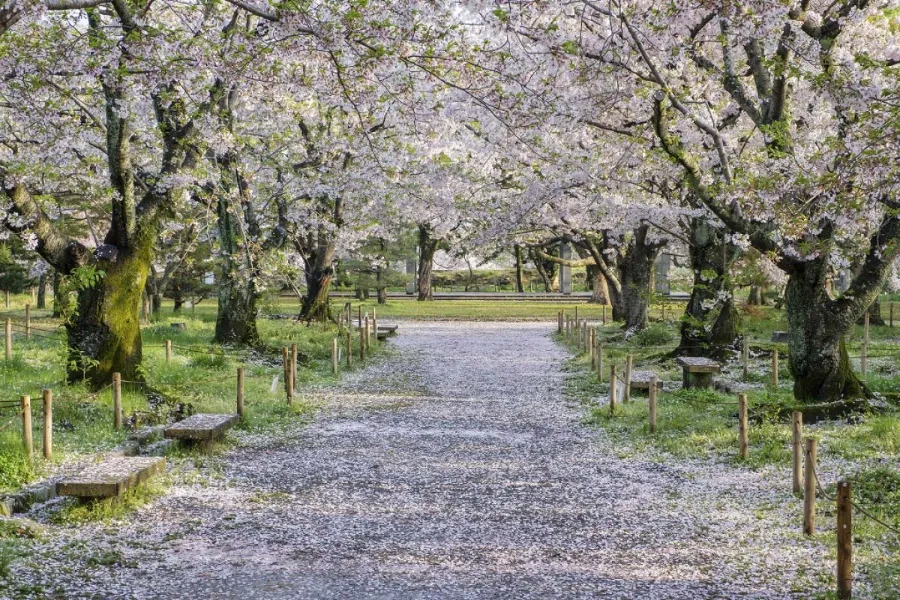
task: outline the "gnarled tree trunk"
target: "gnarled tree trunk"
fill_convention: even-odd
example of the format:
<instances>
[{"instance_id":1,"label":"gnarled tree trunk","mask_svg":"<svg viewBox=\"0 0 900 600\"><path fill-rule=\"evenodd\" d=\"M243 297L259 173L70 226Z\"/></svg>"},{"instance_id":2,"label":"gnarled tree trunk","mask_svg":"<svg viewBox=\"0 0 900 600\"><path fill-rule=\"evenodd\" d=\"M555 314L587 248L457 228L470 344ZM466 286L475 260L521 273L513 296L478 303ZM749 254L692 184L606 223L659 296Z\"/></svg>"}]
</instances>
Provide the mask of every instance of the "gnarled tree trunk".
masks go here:
<instances>
[{"instance_id":1,"label":"gnarled tree trunk","mask_svg":"<svg viewBox=\"0 0 900 600\"><path fill-rule=\"evenodd\" d=\"M634 230L623 255L620 255L618 262L620 272L621 296L618 300L626 331L634 333L647 327L649 322L650 289L656 257L664 243L648 241L649 226L643 225ZM613 305L615 316L616 310L616 301Z\"/></svg>"},{"instance_id":2,"label":"gnarled tree trunk","mask_svg":"<svg viewBox=\"0 0 900 600\"><path fill-rule=\"evenodd\" d=\"M418 301L429 301L433 300L432 286L432 273L434 256L439 244L439 240L433 237L433 229L428 225L419 224L419 233L418 292Z\"/></svg>"},{"instance_id":3,"label":"gnarled tree trunk","mask_svg":"<svg viewBox=\"0 0 900 600\"><path fill-rule=\"evenodd\" d=\"M691 222L691 244L689 248L691 265L693 273L693 286L690 299L681 322L681 338L677 353L702 356L718 354L723 346L733 344L738 334L739 316L732 300L726 281L732 251L725 245L723 231L711 226L705 218L694 218Z\"/></svg>"},{"instance_id":4,"label":"gnarled tree trunk","mask_svg":"<svg viewBox=\"0 0 900 600\"><path fill-rule=\"evenodd\" d=\"M39 277L38 283L37 300L37 309L46 309L46 283L47 278L46 276L46 272L42 272Z\"/></svg>"},{"instance_id":5,"label":"gnarled tree trunk","mask_svg":"<svg viewBox=\"0 0 900 600\"><path fill-rule=\"evenodd\" d=\"M315 255L306 263L305 276L307 291L301 311L300 318L306 321L325 321L331 318L329 298L330 285L334 275L333 263L335 255L335 244L324 230L319 233L319 239Z\"/></svg>"}]
</instances>

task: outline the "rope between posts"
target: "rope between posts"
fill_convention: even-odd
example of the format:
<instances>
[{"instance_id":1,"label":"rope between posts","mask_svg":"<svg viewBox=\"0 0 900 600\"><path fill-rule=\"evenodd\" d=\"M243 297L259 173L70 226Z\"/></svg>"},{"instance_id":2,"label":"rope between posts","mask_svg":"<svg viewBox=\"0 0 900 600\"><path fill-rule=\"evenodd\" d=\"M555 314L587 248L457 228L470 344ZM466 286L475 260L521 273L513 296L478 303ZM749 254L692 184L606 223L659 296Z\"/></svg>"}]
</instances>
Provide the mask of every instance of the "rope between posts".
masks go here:
<instances>
[{"instance_id":1,"label":"rope between posts","mask_svg":"<svg viewBox=\"0 0 900 600\"><path fill-rule=\"evenodd\" d=\"M900 535L900 530L890 525L879 518L873 515L864 507L851 499L850 502L853 508L890 531L896 534ZM828 500L834 502L836 501L836 497L831 496L825 492L814 466L810 465L812 474L820 494ZM852 480L846 480L852 483L855 482Z\"/></svg>"}]
</instances>

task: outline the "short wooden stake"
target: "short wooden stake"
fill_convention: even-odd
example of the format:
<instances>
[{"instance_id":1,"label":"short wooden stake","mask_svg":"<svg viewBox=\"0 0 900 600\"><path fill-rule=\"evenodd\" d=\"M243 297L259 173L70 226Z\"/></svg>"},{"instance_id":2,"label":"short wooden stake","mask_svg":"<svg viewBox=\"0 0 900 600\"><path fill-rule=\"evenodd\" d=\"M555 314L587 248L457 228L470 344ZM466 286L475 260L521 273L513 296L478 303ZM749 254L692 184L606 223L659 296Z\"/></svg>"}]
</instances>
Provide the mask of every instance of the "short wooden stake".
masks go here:
<instances>
[{"instance_id":1,"label":"short wooden stake","mask_svg":"<svg viewBox=\"0 0 900 600\"><path fill-rule=\"evenodd\" d=\"M11 319L7 318L5 322L5 358L7 361L12 359L12 326Z\"/></svg>"},{"instance_id":2,"label":"short wooden stake","mask_svg":"<svg viewBox=\"0 0 900 600\"><path fill-rule=\"evenodd\" d=\"M360 360L365 362L366 354L365 335L365 331L361 326L359 330L360 336L359 344Z\"/></svg>"},{"instance_id":3,"label":"short wooden stake","mask_svg":"<svg viewBox=\"0 0 900 600\"><path fill-rule=\"evenodd\" d=\"M346 364L348 368L352 366L352 336L349 330L346 332L345 345Z\"/></svg>"},{"instance_id":4,"label":"short wooden stake","mask_svg":"<svg viewBox=\"0 0 900 600\"><path fill-rule=\"evenodd\" d=\"M892 329L894 325L894 304L892 301L889 306L889 325Z\"/></svg>"},{"instance_id":5,"label":"short wooden stake","mask_svg":"<svg viewBox=\"0 0 900 600\"><path fill-rule=\"evenodd\" d=\"M867 311L864 316L864 338L861 350L861 359L860 369L863 376L867 375L867 352L870 339L870 316Z\"/></svg>"},{"instance_id":6,"label":"short wooden stake","mask_svg":"<svg viewBox=\"0 0 900 600\"><path fill-rule=\"evenodd\" d=\"M370 348L371 342L371 335L369 315L366 315L365 320L365 342L367 350Z\"/></svg>"},{"instance_id":7,"label":"short wooden stake","mask_svg":"<svg viewBox=\"0 0 900 600\"><path fill-rule=\"evenodd\" d=\"M244 368L238 366L237 371L237 383L236 406L236 412L242 419L244 415L244 393L245 389L244 380Z\"/></svg>"},{"instance_id":8,"label":"short wooden stake","mask_svg":"<svg viewBox=\"0 0 900 600\"><path fill-rule=\"evenodd\" d=\"M21 398L22 421L23 427L23 442L25 451L28 458L31 459L33 455L32 421L30 396L24 394Z\"/></svg>"},{"instance_id":9,"label":"short wooden stake","mask_svg":"<svg viewBox=\"0 0 900 600\"><path fill-rule=\"evenodd\" d=\"M602 316L602 324L606 326L607 320L607 305L605 304L603 305Z\"/></svg>"},{"instance_id":10,"label":"short wooden stake","mask_svg":"<svg viewBox=\"0 0 900 600\"><path fill-rule=\"evenodd\" d=\"M592 371L596 366L596 329L590 328L590 334L588 344L590 357L591 367Z\"/></svg>"},{"instance_id":11,"label":"short wooden stake","mask_svg":"<svg viewBox=\"0 0 900 600\"><path fill-rule=\"evenodd\" d=\"M597 374L598 382L602 383L603 379L604 365L603 367L604 357L604 349L602 344L599 344L597 351Z\"/></svg>"},{"instance_id":12,"label":"short wooden stake","mask_svg":"<svg viewBox=\"0 0 900 600\"><path fill-rule=\"evenodd\" d=\"M336 337L332 341L332 373L337 376L338 370L338 341Z\"/></svg>"},{"instance_id":13,"label":"short wooden stake","mask_svg":"<svg viewBox=\"0 0 900 600\"><path fill-rule=\"evenodd\" d=\"M650 377L649 400L649 431L652 435L656 432L657 424L657 377L655 374Z\"/></svg>"},{"instance_id":14,"label":"short wooden stake","mask_svg":"<svg viewBox=\"0 0 900 600\"><path fill-rule=\"evenodd\" d=\"M610 414L613 415L615 411L617 400L617 388L616 371L616 367L613 363L610 368L610 389L609 398L610 410Z\"/></svg>"},{"instance_id":15,"label":"short wooden stake","mask_svg":"<svg viewBox=\"0 0 900 600\"><path fill-rule=\"evenodd\" d=\"M292 400L296 389L298 380L297 373L298 351L297 344L291 344L290 353L291 386L291 398Z\"/></svg>"},{"instance_id":16,"label":"short wooden stake","mask_svg":"<svg viewBox=\"0 0 900 600\"><path fill-rule=\"evenodd\" d=\"M372 328L373 335L374 337L373 341L377 346L378 340L378 324L376 312L375 308L373 308L372 315L372 323L373 321Z\"/></svg>"},{"instance_id":17,"label":"short wooden stake","mask_svg":"<svg viewBox=\"0 0 900 600\"><path fill-rule=\"evenodd\" d=\"M284 383L287 403L291 404L293 395L292 376L290 364L290 352L288 347L283 347L283 361Z\"/></svg>"},{"instance_id":18,"label":"short wooden stake","mask_svg":"<svg viewBox=\"0 0 900 600\"><path fill-rule=\"evenodd\" d=\"M631 384L631 377L633 365L633 354L628 354L626 358L625 368L624 375L625 380L624 383L624 402L630 402Z\"/></svg>"},{"instance_id":19,"label":"short wooden stake","mask_svg":"<svg viewBox=\"0 0 900 600\"><path fill-rule=\"evenodd\" d=\"M172 344L171 340L165 340L165 359L167 363L170 362L172 353Z\"/></svg>"},{"instance_id":20,"label":"short wooden stake","mask_svg":"<svg viewBox=\"0 0 900 600\"><path fill-rule=\"evenodd\" d=\"M661 310L662 316L661 314L661 319L664 323L666 320L666 303L664 302L662 303L661 304Z\"/></svg>"},{"instance_id":21,"label":"short wooden stake","mask_svg":"<svg viewBox=\"0 0 900 600\"><path fill-rule=\"evenodd\" d=\"M358 309L358 328L362 330L363 322L363 312L362 305L360 305Z\"/></svg>"},{"instance_id":22,"label":"short wooden stake","mask_svg":"<svg viewBox=\"0 0 900 600\"><path fill-rule=\"evenodd\" d=\"M837 498L837 586L838 598L843 600L852 598L852 517L851 486L850 482L842 481L838 483Z\"/></svg>"},{"instance_id":23,"label":"short wooden stake","mask_svg":"<svg viewBox=\"0 0 900 600\"><path fill-rule=\"evenodd\" d=\"M563 332L563 311L558 311L558 333L560 336Z\"/></svg>"},{"instance_id":24,"label":"short wooden stake","mask_svg":"<svg viewBox=\"0 0 900 600\"><path fill-rule=\"evenodd\" d=\"M749 456L748 416L747 398L746 394L739 394L739 443L740 457L746 460Z\"/></svg>"},{"instance_id":25,"label":"short wooden stake","mask_svg":"<svg viewBox=\"0 0 900 600\"><path fill-rule=\"evenodd\" d=\"M777 348L773 348L772 359L772 368L771 379L772 387L777 389L779 385L779 357Z\"/></svg>"},{"instance_id":26,"label":"short wooden stake","mask_svg":"<svg viewBox=\"0 0 900 600\"><path fill-rule=\"evenodd\" d=\"M25 338L30 340L31 334L31 323L30 308L30 304L25 304Z\"/></svg>"},{"instance_id":27,"label":"short wooden stake","mask_svg":"<svg viewBox=\"0 0 900 600\"><path fill-rule=\"evenodd\" d=\"M802 491L802 473L803 467L802 463L803 459L802 442L802 412L794 411L792 414L792 490L794 494L800 494Z\"/></svg>"},{"instance_id":28,"label":"short wooden stake","mask_svg":"<svg viewBox=\"0 0 900 600\"><path fill-rule=\"evenodd\" d=\"M579 317L578 312L579 310L577 305L576 304L574 315L574 320L576 324L576 327L579 322Z\"/></svg>"},{"instance_id":29,"label":"short wooden stake","mask_svg":"<svg viewBox=\"0 0 900 600\"><path fill-rule=\"evenodd\" d=\"M815 438L806 438L804 478L803 526L803 532L807 535L813 535L815 531L816 475L815 474L816 463L817 443Z\"/></svg>"},{"instance_id":30,"label":"short wooden stake","mask_svg":"<svg viewBox=\"0 0 900 600\"><path fill-rule=\"evenodd\" d=\"M121 374L117 372L113 374L113 387L112 385L113 394L114 429L119 430L122 426L122 397Z\"/></svg>"},{"instance_id":31,"label":"short wooden stake","mask_svg":"<svg viewBox=\"0 0 900 600\"><path fill-rule=\"evenodd\" d=\"M748 339L746 333L742 340L742 355L743 375L746 379L749 375L749 352Z\"/></svg>"},{"instance_id":32,"label":"short wooden stake","mask_svg":"<svg viewBox=\"0 0 900 600\"><path fill-rule=\"evenodd\" d=\"M46 461L52 461L53 418L52 415L52 391L49 389L43 389L43 455Z\"/></svg>"}]
</instances>

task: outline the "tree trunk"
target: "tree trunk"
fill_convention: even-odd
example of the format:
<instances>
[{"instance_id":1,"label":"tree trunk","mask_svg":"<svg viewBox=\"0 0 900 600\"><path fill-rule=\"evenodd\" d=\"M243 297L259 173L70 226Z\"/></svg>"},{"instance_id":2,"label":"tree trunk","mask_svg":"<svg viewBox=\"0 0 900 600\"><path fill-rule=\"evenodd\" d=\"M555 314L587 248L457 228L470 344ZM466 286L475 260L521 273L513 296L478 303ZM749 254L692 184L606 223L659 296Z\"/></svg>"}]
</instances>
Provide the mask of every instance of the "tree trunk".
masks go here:
<instances>
[{"instance_id":1,"label":"tree trunk","mask_svg":"<svg viewBox=\"0 0 900 600\"><path fill-rule=\"evenodd\" d=\"M762 290L761 286L751 285L750 292L748 298L747 304L755 306L760 306L764 305Z\"/></svg>"},{"instance_id":2,"label":"tree trunk","mask_svg":"<svg viewBox=\"0 0 900 600\"><path fill-rule=\"evenodd\" d=\"M843 398L858 398L865 395L864 386L852 371L844 341L845 336L855 319L841 319L842 312L831 310L831 301L826 293L827 263L823 258L799 263L789 276L785 296L789 335L790 371L794 378L794 396L800 402L818 402L839 400Z\"/></svg>"},{"instance_id":3,"label":"tree trunk","mask_svg":"<svg viewBox=\"0 0 900 600\"><path fill-rule=\"evenodd\" d=\"M439 242L438 240L432 237L432 230L430 226L424 225L419 225L419 253L418 276L418 301L429 301L433 300L432 286L432 275L433 261Z\"/></svg>"},{"instance_id":4,"label":"tree trunk","mask_svg":"<svg viewBox=\"0 0 900 600\"><path fill-rule=\"evenodd\" d=\"M378 304L382 305L386 303L387 298L386 287L384 281L384 266L379 265L376 270L377 299Z\"/></svg>"},{"instance_id":5,"label":"tree trunk","mask_svg":"<svg viewBox=\"0 0 900 600\"><path fill-rule=\"evenodd\" d=\"M334 261L336 249L333 239L330 233L320 228L317 237L315 254L307 262L305 269L305 278L307 286L307 293L304 299L299 319L309 322L315 321L324 322L331 319L329 297L330 285L334 276ZM364 291L364 298L369 294Z\"/></svg>"},{"instance_id":6,"label":"tree trunk","mask_svg":"<svg viewBox=\"0 0 900 600\"><path fill-rule=\"evenodd\" d=\"M609 287L605 277L602 273L600 269L595 266L586 267L588 279L591 283L592 294L589 303L604 304L608 304L610 296Z\"/></svg>"},{"instance_id":7,"label":"tree trunk","mask_svg":"<svg viewBox=\"0 0 900 600\"><path fill-rule=\"evenodd\" d=\"M521 246L517 244L515 246L516 272L516 289L519 294L524 293L523 268L523 254Z\"/></svg>"},{"instance_id":8,"label":"tree trunk","mask_svg":"<svg viewBox=\"0 0 900 600\"><path fill-rule=\"evenodd\" d=\"M183 308L184 304L184 297L182 291L181 285L176 282L171 286L171 292L174 304L173 311L175 313L180 313Z\"/></svg>"},{"instance_id":9,"label":"tree trunk","mask_svg":"<svg viewBox=\"0 0 900 600\"><path fill-rule=\"evenodd\" d=\"M875 326L884 326L887 324L881 314L881 310L880 295L871 305L868 309L870 325ZM859 325L864 323L864 314L858 321Z\"/></svg>"},{"instance_id":10,"label":"tree trunk","mask_svg":"<svg viewBox=\"0 0 900 600\"><path fill-rule=\"evenodd\" d=\"M642 226L635 230L627 246L625 254L618 259L622 292L619 302L619 310L625 322L624 327L627 332L634 333L647 327L649 323L649 311L650 289L653 273L655 260L662 244L647 244L648 226ZM616 311L616 301L613 305L615 319Z\"/></svg>"},{"instance_id":11,"label":"tree trunk","mask_svg":"<svg viewBox=\"0 0 900 600\"><path fill-rule=\"evenodd\" d=\"M691 265L693 273L693 285L691 295L681 322L681 338L677 353L695 356L718 356L724 347L733 344L738 335L739 316L731 298L726 280L729 265L730 249L724 245L723 232L709 225L707 219L695 218L691 221L691 244L689 248Z\"/></svg>"},{"instance_id":12,"label":"tree trunk","mask_svg":"<svg viewBox=\"0 0 900 600\"><path fill-rule=\"evenodd\" d=\"M77 310L66 326L68 336L69 358L67 369L67 378L71 383L87 378L93 390L103 387L112 382L112 373L119 372L124 380L143 380L143 373L141 369L142 350L139 317L144 289L150 263L150 249L129 254L122 253L111 262L101 262L98 267L106 273L92 285L84 284L77 294Z\"/></svg>"},{"instance_id":13,"label":"tree trunk","mask_svg":"<svg viewBox=\"0 0 900 600\"><path fill-rule=\"evenodd\" d=\"M214 343L253 346L260 343L256 322L258 314L257 301L258 297L252 265L248 265L246 253L249 249L242 247L241 229L236 221L242 216L233 210L227 192L221 192L217 204L217 226L221 250L221 271L217 282L218 292L218 304L214 339Z\"/></svg>"},{"instance_id":14,"label":"tree trunk","mask_svg":"<svg viewBox=\"0 0 900 600\"><path fill-rule=\"evenodd\" d=\"M39 277L38 283L37 300L37 309L46 309L46 272L42 272Z\"/></svg>"}]
</instances>

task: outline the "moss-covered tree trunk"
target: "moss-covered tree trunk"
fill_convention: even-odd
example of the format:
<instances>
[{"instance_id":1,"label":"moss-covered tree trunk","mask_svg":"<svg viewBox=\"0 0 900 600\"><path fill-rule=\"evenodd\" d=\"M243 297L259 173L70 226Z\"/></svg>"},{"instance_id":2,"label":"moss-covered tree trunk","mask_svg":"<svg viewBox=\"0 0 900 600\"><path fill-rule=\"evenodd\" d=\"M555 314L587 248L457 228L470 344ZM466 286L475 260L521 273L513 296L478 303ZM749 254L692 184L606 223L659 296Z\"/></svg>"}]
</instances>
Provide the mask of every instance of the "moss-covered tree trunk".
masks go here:
<instances>
[{"instance_id":1,"label":"moss-covered tree trunk","mask_svg":"<svg viewBox=\"0 0 900 600\"><path fill-rule=\"evenodd\" d=\"M227 191L230 187L225 184L217 202L217 228L220 245L221 267L217 282L218 294L218 302L214 341L221 344L246 345L259 345L259 336L256 322L258 315L257 303L258 295L252 263L249 259L238 220L242 218L240 213L234 209ZM222 169L225 174L224 178L229 176L227 167ZM224 162L229 167L234 163Z\"/></svg>"},{"instance_id":2,"label":"moss-covered tree trunk","mask_svg":"<svg viewBox=\"0 0 900 600\"><path fill-rule=\"evenodd\" d=\"M591 288L592 294L589 303L602 304L608 304L610 297L609 287L606 278L597 266L589 266L586 268L588 279L591 283Z\"/></svg>"},{"instance_id":3,"label":"moss-covered tree trunk","mask_svg":"<svg viewBox=\"0 0 900 600\"><path fill-rule=\"evenodd\" d=\"M334 275L333 261L335 252L334 243L328 243L320 247L320 251L316 253L315 260L306 268L305 277L307 288L307 294L305 295L301 311L301 320L323 322L331 318L329 298L330 285Z\"/></svg>"},{"instance_id":4,"label":"moss-covered tree trunk","mask_svg":"<svg viewBox=\"0 0 900 600\"><path fill-rule=\"evenodd\" d=\"M738 334L739 316L731 298L731 292L727 284L727 276L732 250L725 245L723 231L711 226L705 218L694 218L691 222L690 231L692 244L689 248L691 266L693 274L693 285L691 295L681 322L679 347L676 352L691 355L718 355L724 346L733 344Z\"/></svg>"},{"instance_id":5,"label":"moss-covered tree trunk","mask_svg":"<svg viewBox=\"0 0 900 600\"><path fill-rule=\"evenodd\" d=\"M437 250L440 241L434 237L432 228L427 225L420 225L418 241L419 249L418 274L417 276L418 290L418 301L433 301L432 282L432 273L434 256Z\"/></svg>"},{"instance_id":6,"label":"moss-covered tree trunk","mask_svg":"<svg viewBox=\"0 0 900 600\"><path fill-rule=\"evenodd\" d=\"M83 274L76 277L78 284L76 311L66 324L69 352L67 379L71 382L87 379L94 390L103 387L112 382L112 373L119 372L124 380L140 380L144 377L141 369L142 349L139 315L150 262L151 243L143 242L133 251L110 251L109 260L98 260L96 273L103 271L104 275L93 280Z\"/></svg>"},{"instance_id":7,"label":"moss-covered tree trunk","mask_svg":"<svg viewBox=\"0 0 900 600\"><path fill-rule=\"evenodd\" d=\"M847 333L855 320L856 314L848 319L846 311L835 310L826 292L827 263L823 258L798 264L788 279L785 295L789 337L790 370L794 380L794 395L797 400L805 402L835 401L844 398L859 398L865 394L862 384L852 371L844 341Z\"/></svg>"}]
</instances>

